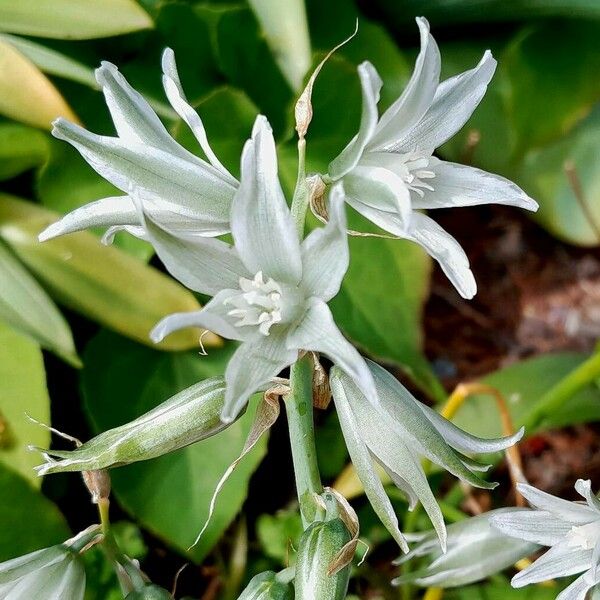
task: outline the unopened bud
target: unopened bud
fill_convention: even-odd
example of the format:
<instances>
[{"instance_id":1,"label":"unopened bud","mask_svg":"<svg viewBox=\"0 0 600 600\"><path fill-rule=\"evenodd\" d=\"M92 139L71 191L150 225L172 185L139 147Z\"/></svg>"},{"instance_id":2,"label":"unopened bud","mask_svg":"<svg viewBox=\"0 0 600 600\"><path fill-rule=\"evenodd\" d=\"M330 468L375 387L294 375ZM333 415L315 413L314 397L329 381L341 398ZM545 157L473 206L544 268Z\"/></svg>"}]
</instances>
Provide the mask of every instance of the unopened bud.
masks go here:
<instances>
[{"instance_id":1,"label":"unopened bud","mask_svg":"<svg viewBox=\"0 0 600 600\"><path fill-rule=\"evenodd\" d=\"M84 471L82 474L83 480L91 495L91 499L92 503L97 504L102 500L105 500L109 498L111 489L111 482L109 474L106 470L94 470L92 471Z\"/></svg>"},{"instance_id":2,"label":"unopened bud","mask_svg":"<svg viewBox=\"0 0 600 600\"><path fill-rule=\"evenodd\" d=\"M294 591L292 586L286 578L272 571L267 571L254 576L238 598L238 600L292 600L294 597Z\"/></svg>"},{"instance_id":3,"label":"unopened bud","mask_svg":"<svg viewBox=\"0 0 600 600\"><path fill-rule=\"evenodd\" d=\"M42 452L46 462L35 468L39 475L59 472L80 471L92 472L157 457L176 450L216 434L229 425L222 422L220 416L224 404L225 384L223 378L210 378L189 387L147 413L127 424L102 433L72 451L34 449ZM98 491L103 492L106 486L100 476L85 476L100 478L93 484L99 486Z\"/></svg>"}]
</instances>

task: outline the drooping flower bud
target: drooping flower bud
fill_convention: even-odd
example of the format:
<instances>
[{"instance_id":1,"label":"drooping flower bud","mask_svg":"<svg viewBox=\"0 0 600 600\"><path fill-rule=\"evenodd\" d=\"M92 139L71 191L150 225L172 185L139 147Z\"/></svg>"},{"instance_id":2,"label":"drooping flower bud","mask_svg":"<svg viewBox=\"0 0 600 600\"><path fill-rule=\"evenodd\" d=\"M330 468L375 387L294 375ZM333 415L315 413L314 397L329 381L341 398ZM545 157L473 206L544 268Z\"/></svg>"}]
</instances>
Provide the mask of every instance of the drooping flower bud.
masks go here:
<instances>
[{"instance_id":1,"label":"drooping flower bud","mask_svg":"<svg viewBox=\"0 0 600 600\"><path fill-rule=\"evenodd\" d=\"M211 436L228 426L220 420L220 414L223 407L225 394L225 384L222 378L210 378L189 387L140 417L129 423L102 433L72 451L48 450L40 450L47 461L35 468L39 475L61 472L76 471L94 471L154 458L181 448ZM53 457L63 459L57 461Z\"/></svg>"},{"instance_id":2,"label":"drooping flower bud","mask_svg":"<svg viewBox=\"0 0 600 600\"><path fill-rule=\"evenodd\" d=\"M276 573L272 571L265 571L253 577L237 600L292 600L294 597L294 588L288 580L288 570L285 570L280 573Z\"/></svg>"}]
</instances>

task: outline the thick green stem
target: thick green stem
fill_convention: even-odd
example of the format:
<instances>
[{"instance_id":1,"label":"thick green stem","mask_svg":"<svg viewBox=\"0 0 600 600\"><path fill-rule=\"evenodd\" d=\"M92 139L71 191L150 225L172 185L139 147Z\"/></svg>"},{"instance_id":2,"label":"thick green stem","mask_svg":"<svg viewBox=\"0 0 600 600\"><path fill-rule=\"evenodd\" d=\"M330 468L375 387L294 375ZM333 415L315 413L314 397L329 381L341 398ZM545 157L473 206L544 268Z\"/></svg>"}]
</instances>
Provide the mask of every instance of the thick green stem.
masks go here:
<instances>
[{"instance_id":1,"label":"thick green stem","mask_svg":"<svg viewBox=\"0 0 600 600\"><path fill-rule=\"evenodd\" d=\"M308 209L309 199L308 188L306 182L305 162L306 144L305 138L301 137L298 141L298 174L292 202L291 211L293 217L296 224L299 236L302 238L304 233L306 214Z\"/></svg>"},{"instance_id":2,"label":"thick green stem","mask_svg":"<svg viewBox=\"0 0 600 600\"><path fill-rule=\"evenodd\" d=\"M577 367L541 397L538 402L534 405L524 420L523 424L528 431L532 431L542 425L546 416L551 414L558 409L582 388L591 383L600 377L600 351L596 351L593 355Z\"/></svg>"},{"instance_id":3,"label":"thick green stem","mask_svg":"<svg viewBox=\"0 0 600 600\"><path fill-rule=\"evenodd\" d=\"M305 528L316 519L321 517L322 510L316 500L317 496L323 492L317 460L314 432L312 387L313 369L312 357L305 355L296 362L291 368L290 381L291 391L285 401L297 491L302 519Z\"/></svg>"}]
</instances>

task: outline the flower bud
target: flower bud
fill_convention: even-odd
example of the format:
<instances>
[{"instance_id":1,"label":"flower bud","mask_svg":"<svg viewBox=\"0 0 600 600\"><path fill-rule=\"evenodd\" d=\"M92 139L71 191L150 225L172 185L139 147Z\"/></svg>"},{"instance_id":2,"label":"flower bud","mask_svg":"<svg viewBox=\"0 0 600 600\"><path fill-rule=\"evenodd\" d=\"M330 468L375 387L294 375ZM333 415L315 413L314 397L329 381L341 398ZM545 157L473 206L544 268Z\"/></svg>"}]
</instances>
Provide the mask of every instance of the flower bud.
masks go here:
<instances>
[{"instance_id":1,"label":"flower bud","mask_svg":"<svg viewBox=\"0 0 600 600\"><path fill-rule=\"evenodd\" d=\"M345 598L349 576L349 565L332 575L328 574L329 568L345 545L350 541L351 537L346 526L338 516L325 521L315 522L308 527L301 538L297 558L295 583L297 600L336 600Z\"/></svg>"},{"instance_id":2,"label":"flower bud","mask_svg":"<svg viewBox=\"0 0 600 600\"><path fill-rule=\"evenodd\" d=\"M238 600L292 600L294 597L294 591L291 583L286 581L287 578L281 576L285 571L279 574L272 571L267 571L254 576L239 596Z\"/></svg>"},{"instance_id":3,"label":"flower bud","mask_svg":"<svg viewBox=\"0 0 600 600\"><path fill-rule=\"evenodd\" d=\"M229 425L221 422L220 415L224 402L225 384L222 378L211 378L195 384L177 394L155 408L131 422L102 433L72 451L34 449L42 452L46 462L36 468L39 475L59 472L78 471L97 471L153 458L176 450L216 434ZM63 460L55 460L51 457L57 457Z\"/></svg>"}]
</instances>

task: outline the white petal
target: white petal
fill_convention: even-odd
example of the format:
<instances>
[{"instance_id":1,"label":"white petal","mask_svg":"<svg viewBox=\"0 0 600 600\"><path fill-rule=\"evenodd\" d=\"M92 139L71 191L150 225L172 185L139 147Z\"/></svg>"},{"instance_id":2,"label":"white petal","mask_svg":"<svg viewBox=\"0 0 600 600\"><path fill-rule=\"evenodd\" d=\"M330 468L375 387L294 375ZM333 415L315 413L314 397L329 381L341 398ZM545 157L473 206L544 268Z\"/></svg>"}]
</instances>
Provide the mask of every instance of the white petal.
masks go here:
<instances>
[{"instance_id":1,"label":"white petal","mask_svg":"<svg viewBox=\"0 0 600 600\"><path fill-rule=\"evenodd\" d=\"M348 202L353 205L361 203L376 210L394 214L402 224L404 231L408 229L411 216L411 207L410 192L402 179L393 171L382 166L376 166L364 165L362 163L343 178L344 192Z\"/></svg>"},{"instance_id":2,"label":"white petal","mask_svg":"<svg viewBox=\"0 0 600 600\"><path fill-rule=\"evenodd\" d=\"M493 526L507 535L546 546L551 546L559 543L572 528L571 523L559 520L549 512L529 509L516 509L492 516L491 521Z\"/></svg>"},{"instance_id":3,"label":"white petal","mask_svg":"<svg viewBox=\"0 0 600 600\"><path fill-rule=\"evenodd\" d=\"M339 330L327 305L320 299L314 297L309 300L309 305L305 314L295 329L288 334L287 341L288 348L310 350L323 353L349 375L373 405L378 403L377 393L372 375L362 357L350 342L345 339Z\"/></svg>"},{"instance_id":4,"label":"white petal","mask_svg":"<svg viewBox=\"0 0 600 600\"><path fill-rule=\"evenodd\" d=\"M463 127L485 94L488 85L493 75L497 64L490 52L486 51L480 62L475 68L460 74L443 82L436 91L435 97L431 106L420 121L403 137L397 139L397 143L390 150L401 152L417 150L431 154L435 148L439 147Z\"/></svg>"},{"instance_id":5,"label":"white petal","mask_svg":"<svg viewBox=\"0 0 600 600\"><path fill-rule=\"evenodd\" d=\"M0 563L0 585L22 577L28 573L50 565L56 564L64 560L67 555L61 546L53 546L48 548L44 548Z\"/></svg>"},{"instance_id":6,"label":"white petal","mask_svg":"<svg viewBox=\"0 0 600 600\"><path fill-rule=\"evenodd\" d=\"M518 588L534 583L550 580L559 577L563 577L577 574L590 568L592 551L569 547L565 541L552 547L530 566L514 576L511 581L512 586Z\"/></svg>"},{"instance_id":7,"label":"white petal","mask_svg":"<svg viewBox=\"0 0 600 600\"><path fill-rule=\"evenodd\" d=\"M101 176L126 193L133 187L138 189L143 201L146 197L158 198L175 206L179 212L213 227L228 230L229 215L235 188L222 180L220 173L207 163L203 165L184 160L165 151L140 143L126 143L116 138L104 137L93 134L78 126L62 119L54 121L53 135L72 144Z\"/></svg>"},{"instance_id":8,"label":"white petal","mask_svg":"<svg viewBox=\"0 0 600 600\"><path fill-rule=\"evenodd\" d=\"M406 137L417 124L429 108L433 100L439 82L440 68L440 54L436 42L429 32L429 24L425 18L416 18L420 31L421 49L417 58L412 76L403 93L386 111L381 118L368 148L372 150L395 148L398 140Z\"/></svg>"},{"instance_id":9,"label":"white petal","mask_svg":"<svg viewBox=\"0 0 600 600\"><path fill-rule=\"evenodd\" d=\"M412 201L413 207L417 209L429 209L487 204L497 204L514 206L533 211L538 210L538 204L516 185L507 179L476 168L440 160L432 157L429 162L429 167L436 175L430 182L434 190L423 190L424 194L422 198L415 195Z\"/></svg>"},{"instance_id":10,"label":"white petal","mask_svg":"<svg viewBox=\"0 0 600 600\"><path fill-rule=\"evenodd\" d=\"M57 575L53 583L53 588L51 592L47 587L45 590L49 599L56 600L83 600L85 593L85 585L86 577L85 570L79 559L72 558L62 575Z\"/></svg>"},{"instance_id":11,"label":"white petal","mask_svg":"<svg viewBox=\"0 0 600 600\"><path fill-rule=\"evenodd\" d=\"M600 501L597 497L593 492L591 486L591 481L589 480L578 479L575 485L576 490L586 501L589 507L599 513L600 513ZM600 519L600 514L598 516Z\"/></svg>"},{"instance_id":12,"label":"white petal","mask_svg":"<svg viewBox=\"0 0 600 600\"><path fill-rule=\"evenodd\" d=\"M362 90L362 114L358 133L343 150L338 157L331 162L328 168L328 172L331 178L335 180L339 179L356 166L365 148L370 141L377 125L378 117L377 105L379 100L382 81L373 65L366 61L357 67Z\"/></svg>"},{"instance_id":13,"label":"white petal","mask_svg":"<svg viewBox=\"0 0 600 600\"><path fill-rule=\"evenodd\" d=\"M219 239L199 237L193 240L184 240L173 235L157 225L149 215L145 214L139 205L138 213L150 241L159 257L169 272L186 286L195 291L206 294L213 295L224 289L238 289L240 277L250 277L235 249Z\"/></svg>"},{"instance_id":14,"label":"white petal","mask_svg":"<svg viewBox=\"0 0 600 600\"><path fill-rule=\"evenodd\" d=\"M42 242L59 236L93 227L104 227L128 225L138 225L139 221L134 204L128 196L109 197L86 204L72 211L48 227L39 234L38 239Z\"/></svg>"},{"instance_id":15,"label":"white petal","mask_svg":"<svg viewBox=\"0 0 600 600\"><path fill-rule=\"evenodd\" d=\"M562 499L542 491L530 485L521 483L517 486L519 491L532 506L541 510L547 511L559 518L573 525L580 525L589 523L598 518L597 513L586 505L573 502Z\"/></svg>"},{"instance_id":16,"label":"white petal","mask_svg":"<svg viewBox=\"0 0 600 600\"><path fill-rule=\"evenodd\" d=\"M285 337L281 335L273 328L267 337L259 333L250 341L244 342L236 351L229 361L225 374L226 386L225 403L221 417L224 422L232 422L237 416L246 404L250 396L276 376L285 368L295 361L297 357L297 351L286 348Z\"/></svg>"},{"instance_id":17,"label":"white petal","mask_svg":"<svg viewBox=\"0 0 600 600\"><path fill-rule=\"evenodd\" d=\"M404 552L408 552L408 547L406 541L399 529L398 521L391 503L375 470L368 448L360 436L357 424L347 399L344 388L334 370L331 375L330 382L332 392L343 435L352 461L367 496L374 510L386 528Z\"/></svg>"},{"instance_id":18,"label":"white petal","mask_svg":"<svg viewBox=\"0 0 600 600\"><path fill-rule=\"evenodd\" d=\"M233 296L239 294L238 290L225 289L219 292L199 311L172 314L162 319L154 328L150 334L150 338L157 343L173 332L185 328L194 327L209 330L227 339L240 340L248 339L249 335L245 328L235 326L235 321L228 314L232 307L224 303Z\"/></svg>"},{"instance_id":19,"label":"white petal","mask_svg":"<svg viewBox=\"0 0 600 600\"><path fill-rule=\"evenodd\" d=\"M587 573L578 578L560 593L556 598L556 600L585 600L587 596L587 592L595 585L587 576Z\"/></svg>"},{"instance_id":20,"label":"white petal","mask_svg":"<svg viewBox=\"0 0 600 600\"><path fill-rule=\"evenodd\" d=\"M278 177L276 148L271 127L264 116L258 116L254 126L251 139L247 141L242 154L241 182L233 203L231 218L231 225L236 247L247 268L254 274L260 271L278 281L297 284L301 278L302 270L300 243L294 222L284 196Z\"/></svg>"},{"instance_id":21,"label":"white petal","mask_svg":"<svg viewBox=\"0 0 600 600\"><path fill-rule=\"evenodd\" d=\"M103 93L118 135L125 142L148 144L186 160L200 162L200 160L182 147L169 133L147 101L138 92L134 90L119 71L115 65L103 61L100 68L96 69L95 75L98 82L102 87Z\"/></svg>"},{"instance_id":22,"label":"white petal","mask_svg":"<svg viewBox=\"0 0 600 600\"><path fill-rule=\"evenodd\" d=\"M426 215L414 212L411 217L410 231L404 237L421 245L433 258L437 260L446 275L464 298L469 299L475 295L477 288L475 280L469 265L468 259L464 251L458 242L438 224Z\"/></svg>"},{"instance_id":23,"label":"white petal","mask_svg":"<svg viewBox=\"0 0 600 600\"><path fill-rule=\"evenodd\" d=\"M192 131L210 163L222 173L226 181L237 187L237 181L222 164L212 150L208 141L205 129L202 120L187 100L180 81L175 61L174 53L171 48L166 48L163 53L162 59L163 81L163 85L168 99L174 109Z\"/></svg>"},{"instance_id":24,"label":"white petal","mask_svg":"<svg viewBox=\"0 0 600 600\"><path fill-rule=\"evenodd\" d=\"M329 198L329 220L326 226L312 231L303 242L301 247L303 267L301 286L310 295L314 295L327 302L338 293L349 263L349 253L343 191L339 183L332 188Z\"/></svg>"}]
</instances>

